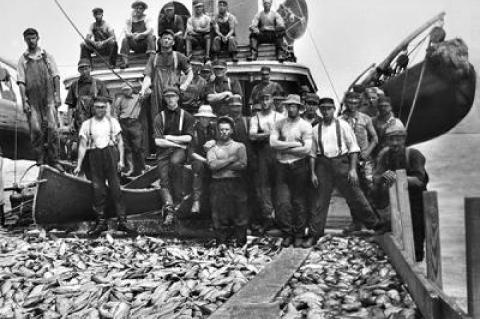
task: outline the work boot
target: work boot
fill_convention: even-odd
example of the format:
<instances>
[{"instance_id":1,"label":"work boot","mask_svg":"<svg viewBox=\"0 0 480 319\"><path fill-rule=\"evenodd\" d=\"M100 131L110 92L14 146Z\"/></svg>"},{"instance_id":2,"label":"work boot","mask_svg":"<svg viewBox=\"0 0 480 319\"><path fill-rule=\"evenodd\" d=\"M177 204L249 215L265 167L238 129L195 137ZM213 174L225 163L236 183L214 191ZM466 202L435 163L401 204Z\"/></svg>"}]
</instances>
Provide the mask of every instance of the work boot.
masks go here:
<instances>
[{"instance_id":1,"label":"work boot","mask_svg":"<svg viewBox=\"0 0 480 319\"><path fill-rule=\"evenodd\" d=\"M282 245L285 249L286 248L292 245L293 241L293 237L289 236L287 236L283 238Z\"/></svg>"},{"instance_id":2,"label":"work boot","mask_svg":"<svg viewBox=\"0 0 480 319\"><path fill-rule=\"evenodd\" d=\"M243 227L235 227L234 233L235 241L236 239L236 244L238 247L242 247L246 244L247 240L247 227Z\"/></svg>"},{"instance_id":3,"label":"work boot","mask_svg":"<svg viewBox=\"0 0 480 319\"><path fill-rule=\"evenodd\" d=\"M191 212L195 214L199 213L200 211L200 201L196 200L194 200L192 205Z\"/></svg>"},{"instance_id":4,"label":"work boot","mask_svg":"<svg viewBox=\"0 0 480 319\"><path fill-rule=\"evenodd\" d=\"M294 242L294 244L293 244L295 248L301 248L304 240L303 239L302 237L295 237Z\"/></svg>"},{"instance_id":5,"label":"work boot","mask_svg":"<svg viewBox=\"0 0 480 319\"><path fill-rule=\"evenodd\" d=\"M120 218L118 221L118 223L117 230L123 232L127 233L129 235L134 235L137 233L136 230L135 230L129 226L127 221L126 218Z\"/></svg>"},{"instance_id":6,"label":"work boot","mask_svg":"<svg viewBox=\"0 0 480 319\"><path fill-rule=\"evenodd\" d=\"M97 237L103 232L108 230L108 228L107 221L104 219L99 219L95 225L89 230L88 229L87 235L91 236L92 237Z\"/></svg>"},{"instance_id":7,"label":"work boot","mask_svg":"<svg viewBox=\"0 0 480 319\"><path fill-rule=\"evenodd\" d=\"M306 249L310 248L316 244L318 240L318 238L311 236L310 236L305 240L303 241L302 246L302 247Z\"/></svg>"},{"instance_id":8,"label":"work boot","mask_svg":"<svg viewBox=\"0 0 480 319\"><path fill-rule=\"evenodd\" d=\"M174 224L175 220L175 212L173 206L168 205L170 206L165 206L163 210L163 225L166 226L171 226Z\"/></svg>"},{"instance_id":9,"label":"work boot","mask_svg":"<svg viewBox=\"0 0 480 319\"><path fill-rule=\"evenodd\" d=\"M256 61L258 58L258 52L256 50L252 50L251 53L252 54L248 57L247 58L248 61Z\"/></svg>"},{"instance_id":10,"label":"work boot","mask_svg":"<svg viewBox=\"0 0 480 319\"><path fill-rule=\"evenodd\" d=\"M119 69L124 69L129 67L129 63L128 58L127 56L122 56L122 60L119 66L121 68Z\"/></svg>"}]
</instances>

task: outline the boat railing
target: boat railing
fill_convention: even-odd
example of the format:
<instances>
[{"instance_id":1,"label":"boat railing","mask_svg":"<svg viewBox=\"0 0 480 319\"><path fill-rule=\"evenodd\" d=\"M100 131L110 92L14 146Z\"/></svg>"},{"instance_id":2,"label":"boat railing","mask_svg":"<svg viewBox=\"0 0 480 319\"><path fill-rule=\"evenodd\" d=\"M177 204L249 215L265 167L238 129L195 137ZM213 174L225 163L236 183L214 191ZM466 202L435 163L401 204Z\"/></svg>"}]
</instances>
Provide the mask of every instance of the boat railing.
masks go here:
<instances>
[{"instance_id":1,"label":"boat railing","mask_svg":"<svg viewBox=\"0 0 480 319\"><path fill-rule=\"evenodd\" d=\"M480 318L480 267L480 218L480 198L472 198L466 199L465 222L466 226L468 314L457 303L443 291L441 251L439 224L439 217L437 193L433 191L424 191L423 198L425 221L426 255L426 273L415 261L415 254L410 204L409 200L407 175L405 170L396 170L396 181L389 190L391 225L392 223L392 232L379 237L378 242L389 257L397 272L402 279L424 318L429 319L441 319Z\"/></svg>"}]
</instances>

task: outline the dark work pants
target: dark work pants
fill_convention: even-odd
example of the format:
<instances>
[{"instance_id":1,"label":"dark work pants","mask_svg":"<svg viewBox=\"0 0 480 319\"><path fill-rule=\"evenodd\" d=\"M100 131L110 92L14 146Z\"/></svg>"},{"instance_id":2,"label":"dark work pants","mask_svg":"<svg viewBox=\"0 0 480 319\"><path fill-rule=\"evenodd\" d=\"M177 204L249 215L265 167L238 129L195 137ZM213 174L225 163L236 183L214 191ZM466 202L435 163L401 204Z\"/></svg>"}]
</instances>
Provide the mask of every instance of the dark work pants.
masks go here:
<instances>
[{"instance_id":1,"label":"dark work pants","mask_svg":"<svg viewBox=\"0 0 480 319\"><path fill-rule=\"evenodd\" d=\"M262 144L258 144L253 147L256 154L257 164L257 170L253 176L256 191L260 208L261 216L258 216L256 221L263 225L270 217L271 219L274 209L273 201L274 195L273 185L275 185L274 180L276 172L277 162L274 151L268 143Z\"/></svg>"},{"instance_id":2,"label":"dark work pants","mask_svg":"<svg viewBox=\"0 0 480 319\"><path fill-rule=\"evenodd\" d=\"M172 204L172 194L175 202L179 202L182 198L183 188L183 165L186 160L186 151L182 149L177 149L177 148L172 151L159 157L158 164L158 175L160 179L160 184L161 188L165 191L165 196L167 197L166 202L171 202L168 204Z\"/></svg>"},{"instance_id":3,"label":"dark work pants","mask_svg":"<svg viewBox=\"0 0 480 319\"><path fill-rule=\"evenodd\" d=\"M307 177L308 170L307 163L307 159L302 159L290 164L284 164L277 162L275 182L275 190L276 212L277 221L285 236L294 236L298 238L303 237L307 222L306 198L307 196Z\"/></svg>"},{"instance_id":4,"label":"dark work pants","mask_svg":"<svg viewBox=\"0 0 480 319\"><path fill-rule=\"evenodd\" d=\"M373 173L374 161L371 159L364 161L359 161L358 170L357 169L360 184L360 188L369 202L370 203L374 203L372 195L373 187ZM354 224L358 224L362 225L360 221L356 220L355 215L356 214L352 214L352 220Z\"/></svg>"},{"instance_id":5,"label":"dark work pants","mask_svg":"<svg viewBox=\"0 0 480 319\"><path fill-rule=\"evenodd\" d=\"M214 228L217 234L217 238L223 243L228 237L232 228L236 231L241 230L245 231L248 224L247 192L246 194L245 186L241 178L233 178L213 179L210 186L210 195L212 210L212 220Z\"/></svg>"},{"instance_id":6,"label":"dark work pants","mask_svg":"<svg viewBox=\"0 0 480 319\"><path fill-rule=\"evenodd\" d=\"M144 136L143 128L139 120L131 118L127 118L123 119L120 119L120 123L122 131L122 136L124 143L125 149L125 153L131 153L133 158L134 168L134 172L137 173L141 172L145 167L144 153L143 142L143 134Z\"/></svg>"},{"instance_id":7,"label":"dark work pants","mask_svg":"<svg viewBox=\"0 0 480 319\"><path fill-rule=\"evenodd\" d=\"M348 156L339 157L330 159L323 157L317 158L315 170L318 178L319 184L313 204L309 226L311 235L316 238L323 236L328 213L331 196L334 187L336 187L341 194L345 199L348 205L354 219L359 221L369 229L373 229L378 223L378 219L360 188L352 186L348 181L349 161Z\"/></svg>"},{"instance_id":8,"label":"dark work pants","mask_svg":"<svg viewBox=\"0 0 480 319\"><path fill-rule=\"evenodd\" d=\"M285 32L283 31L261 31L257 34L253 33L250 34L250 43L252 50L253 50L257 51L258 47L259 44L266 43L270 43L275 44L277 51L279 50L283 50L283 42L285 34Z\"/></svg>"},{"instance_id":9,"label":"dark work pants","mask_svg":"<svg viewBox=\"0 0 480 319\"><path fill-rule=\"evenodd\" d=\"M104 44L102 48L96 49L97 52L102 56L108 57L108 58L110 65L115 66L116 64L118 53L118 45L116 41L112 40ZM81 43L81 52L80 57L83 58L91 59L91 54L95 52L93 48L85 43Z\"/></svg>"},{"instance_id":10,"label":"dark work pants","mask_svg":"<svg viewBox=\"0 0 480 319\"><path fill-rule=\"evenodd\" d=\"M54 113L56 110L53 105L48 105L43 107L32 106L30 115L28 117L30 129L30 136L33 149L38 163L46 163L50 165L53 165L57 163L58 159L59 138Z\"/></svg>"},{"instance_id":11,"label":"dark work pants","mask_svg":"<svg viewBox=\"0 0 480 319\"><path fill-rule=\"evenodd\" d=\"M212 48L212 52L216 53L216 54L222 51L226 51L230 54L238 52L237 51L237 45L236 41L234 37L228 38L227 42L223 42L220 37L221 36L216 36L213 41Z\"/></svg>"},{"instance_id":12,"label":"dark work pants","mask_svg":"<svg viewBox=\"0 0 480 319\"><path fill-rule=\"evenodd\" d=\"M426 189L416 189L412 187L409 187L409 195L410 201L413 232L414 239L415 253L417 261L423 260L424 251L425 231L424 209L423 204L423 191Z\"/></svg>"},{"instance_id":13,"label":"dark work pants","mask_svg":"<svg viewBox=\"0 0 480 319\"><path fill-rule=\"evenodd\" d=\"M137 53L155 53L155 36L150 34L143 39L135 40L132 38L124 38L122 41L120 53L123 56L128 56L131 50Z\"/></svg>"},{"instance_id":14,"label":"dark work pants","mask_svg":"<svg viewBox=\"0 0 480 319\"><path fill-rule=\"evenodd\" d=\"M87 151L93 190L93 209L96 214L98 219L105 219L105 207L107 199L107 181L108 183L108 189L118 218L121 219L125 217L125 208L120 189L120 181L117 170L118 156L116 148L111 146L101 149L96 148Z\"/></svg>"}]
</instances>

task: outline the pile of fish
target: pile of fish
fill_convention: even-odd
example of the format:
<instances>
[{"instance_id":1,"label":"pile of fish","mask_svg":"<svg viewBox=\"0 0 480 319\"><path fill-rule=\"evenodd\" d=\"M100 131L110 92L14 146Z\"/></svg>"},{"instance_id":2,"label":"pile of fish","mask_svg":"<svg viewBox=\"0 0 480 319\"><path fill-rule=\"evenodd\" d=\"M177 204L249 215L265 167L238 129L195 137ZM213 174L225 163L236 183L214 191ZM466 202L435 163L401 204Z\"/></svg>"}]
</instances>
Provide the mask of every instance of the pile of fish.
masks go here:
<instances>
[{"instance_id":1,"label":"pile of fish","mask_svg":"<svg viewBox=\"0 0 480 319\"><path fill-rule=\"evenodd\" d=\"M387 261L384 254L378 246L361 238L327 236L322 238L305 262L279 296L279 300L282 305L282 319L298 319L302 318L315 319L346 318L397 319L411 319L418 318L416 306L391 265Z\"/></svg>"},{"instance_id":2,"label":"pile of fish","mask_svg":"<svg viewBox=\"0 0 480 319\"><path fill-rule=\"evenodd\" d=\"M0 235L0 318L116 318L204 318L213 312L263 268L281 248L275 240L263 239L254 239L242 248L228 248L224 246L213 248L197 243L142 237L131 239L114 239L109 234L96 240L49 238L44 231L32 230L18 236Z\"/></svg>"}]
</instances>

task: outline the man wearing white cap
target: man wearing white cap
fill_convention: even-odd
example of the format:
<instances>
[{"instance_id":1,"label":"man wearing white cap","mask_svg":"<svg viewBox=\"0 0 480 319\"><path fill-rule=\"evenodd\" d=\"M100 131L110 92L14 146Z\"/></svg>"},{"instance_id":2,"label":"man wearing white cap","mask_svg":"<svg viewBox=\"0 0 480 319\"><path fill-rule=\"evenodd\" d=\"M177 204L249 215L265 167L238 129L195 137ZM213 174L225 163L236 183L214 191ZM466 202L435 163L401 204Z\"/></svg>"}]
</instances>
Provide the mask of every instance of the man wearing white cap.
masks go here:
<instances>
[{"instance_id":1,"label":"man wearing white cap","mask_svg":"<svg viewBox=\"0 0 480 319\"><path fill-rule=\"evenodd\" d=\"M124 140L126 162L129 166L127 176L131 175L135 176L141 173L145 169L143 144L144 128L139 120L142 104L139 94L133 93L132 83L125 83L121 89L121 93L114 102L113 107L114 115L119 121L122 131L123 142Z\"/></svg>"},{"instance_id":2,"label":"man wearing white cap","mask_svg":"<svg viewBox=\"0 0 480 319\"><path fill-rule=\"evenodd\" d=\"M192 152L191 156L192 160L193 180L192 186L193 190L193 198L192 213L196 213L200 212L201 204L208 202L203 200L202 194L204 193L204 181L208 181L208 175L206 170L207 166L206 159L207 152L212 145L216 137L216 124L213 122L217 116L213 112L211 106L207 105L202 105L194 115L198 120L194 127L192 144L191 148Z\"/></svg>"},{"instance_id":3,"label":"man wearing white cap","mask_svg":"<svg viewBox=\"0 0 480 319\"><path fill-rule=\"evenodd\" d=\"M423 193L426 189L429 179L428 175L425 168L425 158L421 152L414 148L407 148L405 144L407 132L402 123L399 121L393 125L389 126L386 130L387 141L388 147L380 152L373 180L378 196L384 203L388 203L388 189L396 180L396 170L405 169L407 174L409 199L410 201L415 249L416 262L422 261L424 256L424 249L425 231L423 201Z\"/></svg>"}]
</instances>

